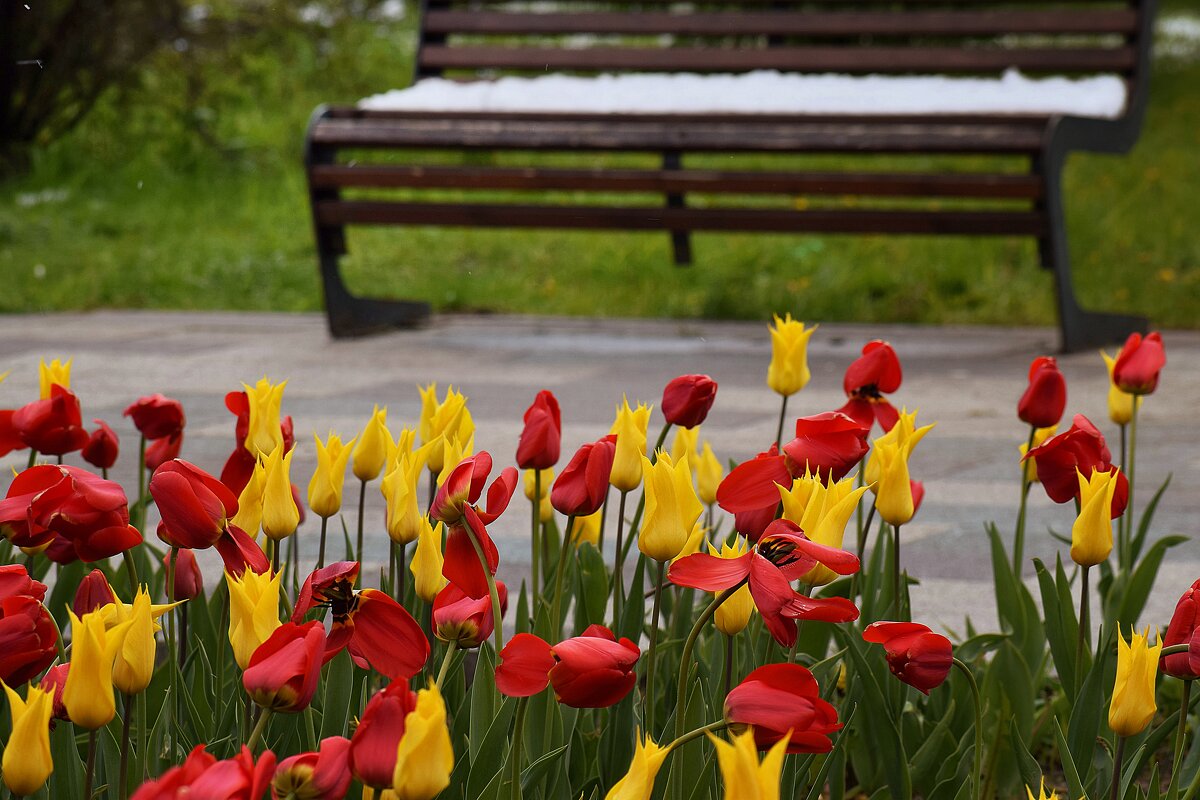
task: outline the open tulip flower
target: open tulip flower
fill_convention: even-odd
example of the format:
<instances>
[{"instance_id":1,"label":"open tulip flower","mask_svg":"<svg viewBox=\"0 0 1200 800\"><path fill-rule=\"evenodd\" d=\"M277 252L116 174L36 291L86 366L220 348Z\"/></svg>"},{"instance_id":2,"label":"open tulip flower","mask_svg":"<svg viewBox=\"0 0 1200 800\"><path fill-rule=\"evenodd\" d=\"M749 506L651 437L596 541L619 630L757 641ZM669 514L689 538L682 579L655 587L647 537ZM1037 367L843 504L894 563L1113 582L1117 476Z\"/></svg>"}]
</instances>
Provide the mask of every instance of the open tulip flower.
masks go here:
<instances>
[{"instance_id":1,"label":"open tulip flower","mask_svg":"<svg viewBox=\"0 0 1200 800\"><path fill-rule=\"evenodd\" d=\"M847 402L839 411L855 420L861 426L869 429L877 422L886 433L899 418L896 411L885 396L898 390L902 381L902 369L899 360L890 344L881 340L873 340L863 347L861 356L848 367L843 380L843 388L848 398Z\"/></svg>"},{"instance_id":2,"label":"open tulip flower","mask_svg":"<svg viewBox=\"0 0 1200 800\"><path fill-rule=\"evenodd\" d=\"M288 798L310 798L314 800L341 800L349 789L352 779L348 764L350 741L343 736L333 736L321 740L318 752L308 752L289 757L279 762L273 777L271 787L273 800L284 800Z\"/></svg>"},{"instance_id":3,"label":"open tulip flower","mask_svg":"<svg viewBox=\"0 0 1200 800\"><path fill-rule=\"evenodd\" d=\"M431 445L428 454L429 469L439 473L447 460L445 453L445 445L454 439L464 443L472 438L475 429L472 417L466 404L467 398L451 386L447 388L445 399L440 401L437 397L437 384L433 383L419 390L421 397L421 411L418 429L422 445Z\"/></svg>"},{"instance_id":4,"label":"open tulip flower","mask_svg":"<svg viewBox=\"0 0 1200 800\"><path fill-rule=\"evenodd\" d=\"M146 783L132 795L131 800L175 800L179 798L211 798L222 800L261 800L271 785L277 761L276 756L269 749L256 759L247 746L232 758L219 761L204 750L204 745L198 745L182 765L168 770L161 778Z\"/></svg>"},{"instance_id":5,"label":"open tulip flower","mask_svg":"<svg viewBox=\"0 0 1200 800\"><path fill-rule=\"evenodd\" d=\"M58 384L52 384L49 397L32 402L14 411L11 418L11 425L24 445L45 455L62 455L82 449L89 439L89 435L83 427L80 401L70 390Z\"/></svg>"},{"instance_id":6,"label":"open tulip flower","mask_svg":"<svg viewBox=\"0 0 1200 800\"><path fill-rule=\"evenodd\" d=\"M466 458L456 466L438 490L430 510L430 517L448 526L443 573L447 580L455 584L472 597L488 596L488 580L475 550L476 544L482 549L490 573L494 575L499 563L499 553L485 527L503 514L516 488L520 473L513 467L506 467L488 489L486 507L480 508L476 505L481 497L493 463L490 454L485 451Z\"/></svg>"},{"instance_id":7,"label":"open tulip flower","mask_svg":"<svg viewBox=\"0 0 1200 800\"><path fill-rule=\"evenodd\" d=\"M771 523L753 549L738 558L723 558L699 552L673 562L668 573L669 580L676 585L712 592L727 590L748 582L754 603L772 635L782 646L789 647L796 641L796 619L842 622L858 619L858 609L846 598L816 598L803 595L792 588L791 581L799 579L819 564L841 575L851 574L859 569L859 561L853 553L812 542L791 520L781 519Z\"/></svg>"},{"instance_id":8,"label":"open tulip flower","mask_svg":"<svg viewBox=\"0 0 1200 800\"><path fill-rule=\"evenodd\" d=\"M946 637L933 632L925 625L909 622L877 622L868 626L863 634L864 640L883 645L889 668L901 681L916 688L925 694L945 681L953 664L953 652L951 643Z\"/></svg>"},{"instance_id":9,"label":"open tulip flower","mask_svg":"<svg viewBox=\"0 0 1200 800\"><path fill-rule=\"evenodd\" d=\"M9 791L18 796L31 796L41 790L54 769L49 738L49 727L53 709L53 693L31 685L25 698L21 698L5 681L2 688L7 696L12 725L10 735L2 756L2 778Z\"/></svg>"},{"instance_id":10,"label":"open tulip flower","mask_svg":"<svg viewBox=\"0 0 1200 800\"><path fill-rule=\"evenodd\" d=\"M404 734L407 715L416 708L417 693L410 690L407 681L399 680L390 683L369 700L358 725L354 731L349 750L349 767L354 776L366 786L380 789L391 786L397 759L397 749Z\"/></svg>"},{"instance_id":11,"label":"open tulip flower","mask_svg":"<svg viewBox=\"0 0 1200 800\"><path fill-rule=\"evenodd\" d=\"M1094 471L1109 472L1115 470L1110 452L1101 433L1083 414L1075 416L1070 429L1051 438L1041 445L1028 451L1024 459L1033 459L1036 464L1038 478L1051 500L1057 503L1066 503L1079 497L1079 474L1089 477ZM1115 519L1123 514L1128 498L1128 481L1122 473L1117 475L1117 482L1112 501L1111 517Z\"/></svg>"},{"instance_id":12,"label":"open tulip flower","mask_svg":"<svg viewBox=\"0 0 1200 800\"><path fill-rule=\"evenodd\" d=\"M634 668L641 654L637 645L625 638L617 639L609 629L599 625L590 625L581 636L570 638L552 646L533 634L516 634L500 653L501 662L496 671L497 689L511 697L526 697L539 693L550 684L559 702L575 708L603 708L616 704L631 691L637 680Z\"/></svg>"},{"instance_id":13,"label":"open tulip flower","mask_svg":"<svg viewBox=\"0 0 1200 800\"><path fill-rule=\"evenodd\" d=\"M50 614L41 601L46 591L45 585L30 578L25 568L19 565L6 565L0 573L0 681L14 686L31 680L49 667L57 655L58 630Z\"/></svg>"},{"instance_id":14,"label":"open tulip flower","mask_svg":"<svg viewBox=\"0 0 1200 800\"><path fill-rule=\"evenodd\" d=\"M791 753L823 753L832 750L830 736L842 728L835 708L820 697L818 684L809 669L797 664L770 664L754 670L729 692L724 703L724 717L733 731L740 732L748 726L752 728L755 742L760 750L766 750L783 741L787 743L786 752Z\"/></svg>"},{"instance_id":15,"label":"open tulip flower","mask_svg":"<svg viewBox=\"0 0 1200 800\"><path fill-rule=\"evenodd\" d=\"M710 734L709 738L715 748L725 790L725 797L741 800L779 800L781 776L787 742L784 738L771 747L760 763L754 733L748 730L741 734L734 736L732 744Z\"/></svg>"},{"instance_id":16,"label":"open tulip flower","mask_svg":"<svg viewBox=\"0 0 1200 800\"><path fill-rule=\"evenodd\" d=\"M256 704L266 709L288 713L296 713L307 708L317 688L325 651L326 637L323 625L317 620L300 625L289 622L278 627L265 642L256 649L243 675L243 684L248 694Z\"/></svg>"},{"instance_id":17,"label":"open tulip flower","mask_svg":"<svg viewBox=\"0 0 1200 800\"><path fill-rule=\"evenodd\" d=\"M357 562L342 561L314 571L305 580L295 606L291 621L299 623L312 608L327 607L332 615L332 625L325 647L325 661L329 660L343 648L347 648L356 664L365 669L369 667L394 680L411 678L422 669L429 657L429 643L420 626L404 608L386 593L371 588L354 590L360 568Z\"/></svg>"}]
</instances>

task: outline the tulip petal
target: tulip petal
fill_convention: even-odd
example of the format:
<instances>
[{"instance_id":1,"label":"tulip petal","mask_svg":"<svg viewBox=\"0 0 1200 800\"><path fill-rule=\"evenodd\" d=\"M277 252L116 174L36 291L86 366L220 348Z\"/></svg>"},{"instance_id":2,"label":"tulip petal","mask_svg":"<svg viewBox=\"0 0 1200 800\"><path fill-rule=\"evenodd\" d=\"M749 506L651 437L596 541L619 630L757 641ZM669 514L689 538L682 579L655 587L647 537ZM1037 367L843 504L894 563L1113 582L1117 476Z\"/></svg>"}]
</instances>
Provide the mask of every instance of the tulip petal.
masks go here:
<instances>
[{"instance_id":1,"label":"tulip petal","mask_svg":"<svg viewBox=\"0 0 1200 800\"><path fill-rule=\"evenodd\" d=\"M363 658L377 671L393 680L412 678L424 667L429 657L429 644L420 626L403 607L387 594L374 589L364 589L358 593L358 608L352 613L353 633L349 646L351 655Z\"/></svg>"},{"instance_id":2,"label":"tulip petal","mask_svg":"<svg viewBox=\"0 0 1200 800\"><path fill-rule=\"evenodd\" d=\"M527 697L538 693L545 689L549 681L549 671L554 667L556 662L549 644L537 636L527 633L518 633L505 645L500 654L501 663L496 667L495 678L497 689L508 697Z\"/></svg>"},{"instance_id":3,"label":"tulip petal","mask_svg":"<svg viewBox=\"0 0 1200 800\"><path fill-rule=\"evenodd\" d=\"M262 574L270 570L270 563L261 547L243 531L236 526L230 525L215 543L215 547L223 562L225 571L233 575L240 575L247 569L257 574Z\"/></svg>"},{"instance_id":4,"label":"tulip petal","mask_svg":"<svg viewBox=\"0 0 1200 800\"><path fill-rule=\"evenodd\" d=\"M750 574L752 554L748 553L736 558L722 558L703 553L697 553L673 561L669 567L668 576L669 580L676 585L713 592L731 588L746 578Z\"/></svg>"},{"instance_id":5,"label":"tulip petal","mask_svg":"<svg viewBox=\"0 0 1200 800\"><path fill-rule=\"evenodd\" d=\"M768 506L774 508L779 502L778 486L790 486L792 481L783 456L769 456L749 460L734 468L719 485L717 492L717 503L723 509L732 513L758 510Z\"/></svg>"}]
</instances>

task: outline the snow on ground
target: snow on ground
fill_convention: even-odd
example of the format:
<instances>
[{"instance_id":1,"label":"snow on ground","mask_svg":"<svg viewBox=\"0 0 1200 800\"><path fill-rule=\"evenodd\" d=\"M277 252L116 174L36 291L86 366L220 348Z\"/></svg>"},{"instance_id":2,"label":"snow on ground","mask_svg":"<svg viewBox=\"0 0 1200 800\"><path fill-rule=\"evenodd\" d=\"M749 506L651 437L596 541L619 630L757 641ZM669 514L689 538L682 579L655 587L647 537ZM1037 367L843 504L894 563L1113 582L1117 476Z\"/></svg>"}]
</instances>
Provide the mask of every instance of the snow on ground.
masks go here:
<instances>
[{"instance_id":1,"label":"snow on ground","mask_svg":"<svg viewBox=\"0 0 1200 800\"><path fill-rule=\"evenodd\" d=\"M386 92L360 100L359 107L380 110L576 112L611 113L850 113L859 114L1014 113L1065 114L1113 119L1122 113L1126 97L1124 82L1115 74L1076 79L1062 77L1030 78L1013 69L996 78L969 77L818 74L784 73L764 70L742 74L626 74L589 77L553 74L533 77L510 77L465 83L438 78L423 79L409 88Z\"/></svg>"}]
</instances>

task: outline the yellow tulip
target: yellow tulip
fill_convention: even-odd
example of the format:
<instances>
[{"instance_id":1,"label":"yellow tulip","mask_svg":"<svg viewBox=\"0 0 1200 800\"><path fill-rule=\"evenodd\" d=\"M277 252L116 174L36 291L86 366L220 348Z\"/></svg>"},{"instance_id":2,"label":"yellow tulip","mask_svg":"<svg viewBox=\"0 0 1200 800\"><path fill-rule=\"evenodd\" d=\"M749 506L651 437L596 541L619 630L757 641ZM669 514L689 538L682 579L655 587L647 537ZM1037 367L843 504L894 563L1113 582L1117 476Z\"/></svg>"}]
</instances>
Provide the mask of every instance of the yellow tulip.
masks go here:
<instances>
[{"instance_id":1,"label":"yellow tulip","mask_svg":"<svg viewBox=\"0 0 1200 800\"><path fill-rule=\"evenodd\" d=\"M898 416L898 420L892 429L874 440L871 454L864 471L864 481L866 485L876 484L879 480L879 465L875 457L875 453L880 444L894 444L899 447L905 461L910 457L915 447L936 424L932 424L916 428L915 421L918 412L909 413L906 408L902 410Z\"/></svg>"},{"instance_id":2,"label":"yellow tulip","mask_svg":"<svg viewBox=\"0 0 1200 800\"><path fill-rule=\"evenodd\" d=\"M110 631L106 630L103 613L96 611L85 614L81 619L68 609L71 622L72 636L70 667L63 692L63 700L67 713L74 724L87 730L95 730L108 724L115 715L113 688L114 662L118 646L123 642L125 632L133 623L129 621L119 624Z\"/></svg>"},{"instance_id":3,"label":"yellow tulip","mask_svg":"<svg viewBox=\"0 0 1200 800\"><path fill-rule=\"evenodd\" d=\"M457 436L452 436L440 443L443 459L441 468L436 479L436 484L439 488L448 478L461 461L474 453L474 439L473 434L465 443L461 443ZM427 444L428 451L431 455L436 448L433 444Z\"/></svg>"},{"instance_id":4,"label":"yellow tulip","mask_svg":"<svg viewBox=\"0 0 1200 800\"><path fill-rule=\"evenodd\" d=\"M684 545L680 552L675 558L682 558L700 552L707 542L706 537L709 531L699 519L693 526L689 533Z\"/></svg>"},{"instance_id":5,"label":"yellow tulip","mask_svg":"<svg viewBox=\"0 0 1200 800\"><path fill-rule=\"evenodd\" d=\"M1038 794L1035 796L1031 788L1027 786L1027 794L1028 800L1058 800L1058 796L1056 792L1053 791L1046 793L1044 777L1041 781Z\"/></svg>"},{"instance_id":6,"label":"yellow tulip","mask_svg":"<svg viewBox=\"0 0 1200 800\"><path fill-rule=\"evenodd\" d=\"M630 492L642 483L642 460L645 455L647 443L647 431L650 415L650 408L639 402L636 408L631 409L624 395L621 404L617 406L616 417L609 433L617 436L612 470L610 474L610 485L622 492Z\"/></svg>"},{"instance_id":7,"label":"yellow tulip","mask_svg":"<svg viewBox=\"0 0 1200 800\"><path fill-rule=\"evenodd\" d=\"M431 681L428 688L419 690L415 709L406 715L404 733L399 744L393 778L393 788L399 800L431 800L449 785L454 762L454 754L447 725L445 704L436 684Z\"/></svg>"},{"instance_id":8,"label":"yellow tulip","mask_svg":"<svg viewBox=\"0 0 1200 800\"><path fill-rule=\"evenodd\" d=\"M70 375L72 359L68 359L64 364L58 359L54 359L48 366L43 359L39 363L39 371L40 399L45 400L51 396L51 386L58 385L65 389L70 389Z\"/></svg>"},{"instance_id":9,"label":"yellow tulip","mask_svg":"<svg viewBox=\"0 0 1200 800\"><path fill-rule=\"evenodd\" d=\"M687 459L690 467L698 462L699 432L701 427L698 425L692 429L675 426L670 453L673 462L678 463L683 459Z\"/></svg>"},{"instance_id":10,"label":"yellow tulip","mask_svg":"<svg viewBox=\"0 0 1200 800\"><path fill-rule=\"evenodd\" d=\"M603 510L601 509L590 515L581 517L575 517L569 533L569 539L577 548L586 542L597 548L599 543Z\"/></svg>"},{"instance_id":11,"label":"yellow tulip","mask_svg":"<svg viewBox=\"0 0 1200 800\"><path fill-rule=\"evenodd\" d=\"M113 682L120 691L127 695L139 694L147 688L152 678L155 664L156 646L155 634L157 629L150 596L145 587L140 587L132 605L129 624L124 627L117 644L112 674Z\"/></svg>"},{"instance_id":12,"label":"yellow tulip","mask_svg":"<svg viewBox=\"0 0 1200 800\"><path fill-rule=\"evenodd\" d=\"M824 486L818 477L814 475L806 469L805 475L794 479L790 488L778 486L781 501L783 509L782 518L794 522L804 530L805 515L811 505L819 511L824 491Z\"/></svg>"},{"instance_id":13,"label":"yellow tulip","mask_svg":"<svg viewBox=\"0 0 1200 800\"><path fill-rule=\"evenodd\" d=\"M698 497L707 506L711 506L716 500L716 493L723 476L723 467L715 455L709 442L704 440L695 470Z\"/></svg>"},{"instance_id":14,"label":"yellow tulip","mask_svg":"<svg viewBox=\"0 0 1200 800\"><path fill-rule=\"evenodd\" d=\"M45 691L31 683L25 700L6 684L1 683L7 696L11 718L11 732L0 763L4 783L12 794L19 796L31 796L38 792L45 784L54 768L51 754L49 738L49 726L53 711L53 691Z\"/></svg>"},{"instance_id":15,"label":"yellow tulip","mask_svg":"<svg viewBox=\"0 0 1200 800\"><path fill-rule=\"evenodd\" d=\"M406 545L417 539L421 529L420 525L427 518L419 509L420 491L420 478L424 470L427 447L415 452L398 451L395 466L384 476L380 487L385 500L386 510L385 524L388 535L396 543Z\"/></svg>"},{"instance_id":16,"label":"yellow tulip","mask_svg":"<svg viewBox=\"0 0 1200 800\"><path fill-rule=\"evenodd\" d=\"M554 478L554 469L549 469L541 470L540 482L536 485L540 487L539 521L543 523L547 522L553 517L553 508L549 499L549 494ZM534 476L535 470L529 469L524 472L524 491L526 498L532 502L535 491L535 481Z\"/></svg>"},{"instance_id":17,"label":"yellow tulip","mask_svg":"<svg viewBox=\"0 0 1200 800\"><path fill-rule=\"evenodd\" d=\"M877 440L873 453L873 462L879 465L878 481L875 485L876 491L875 507L881 519L892 525L897 526L905 524L912 519L915 511L907 462L900 448L895 443L881 443Z\"/></svg>"},{"instance_id":18,"label":"yellow tulip","mask_svg":"<svg viewBox=\"0 0 1200 800\"><path fill-rule=\"evenodd\" d=\"M1033 448L1038 447L1057 433L1057 425L1046 428L1039 428L1034 431L1033 442ZM1023 462L1024 478L1027 483L1034 483L1038 481L1037 474L1036 459L1030 459ZM1022 443L1019 447L1019 450L1022 460L1029 450L1028 443Z\"/></svg>"},{"instance_id":19,"label":"yellow tulip","mask_svg":"<svg viewBox=\"0 0 1200 800\"><path fill-rule=\"evenodd\" d=\"M1111 729L1120 736L1133 736L1142 732L1153 718L1157 709L1155 698L1155 683L1162 644L1148 645L1150 627L1142 634L1131 631L1131 639L1127 644L1118 626L1118 656L1114 688L1108 716L1108 723Z\"/></svg>"},{"instance_id":20,"label":"yellow tulip","mask_svg":"<svg viewBox=\"0 0 1200 800\"><path fill-rule=\"evenodd\" d=\"M428 518L423 515L420 519L420 528L417 539L417 545L409 567L414 579L414 587L417 595L426 603L431 603L447 582L442 573L444 558L441 548L443 525L440 521L436 527L432 526Z\"/></svg>"},{"instance_id":21,"label":"yellow tulip","mask_svg":"<svg viewBox=\"0 0 1200 800\"><path fill-rule=\"evenodd\" d=\"M263 499L262 529L267 536L277 542L294 534L300 522L299 511L291 491L290 468L295 449L284 455L282 443L266 457L265 463L265 475Z\"/></svg>"},{"instance_id":22,"label":"yellow tulip","mask_svg":"<svg viewBox=\"0 0 1200 800\"><path fill-rule=\"evenodd\" d=\"M786 313L784 320L774 314L774 327L770 329L772 344L772 356L767 373L767 384L775 392L786 397L798 392L806 386L811 376L807 361L807 349L809 341L817 326L805 329L803 322L793 320L790 313Z\"/></svg>"},{"instance_id":23,"label":"yellow tulip","mask_svg":"<svg viewBox=\"0 0 1200 800\"><path fill-rule=\"evenodd\" d=\"M249 406L248 430L244 445L250 453L261 459L283 444L283 436L280 427L281 406L283 393L287 384L286 380L278 384L271 384L268 378L262 377L253 388L243 383Z\"/></svg>"},{"instance_id":24,"label":"yellow tulip","mask_svg":"<svg viewBox=\"0 0 1200 800\"><path fill-rule=\"evenodd\" d=\"M656 464L643 456L643 471L645 478L645 512L638 542L641 552L660 563L673 559L682 551L696 522L704 510L692 485L691 473L686 458L676 464L669 455L660 452Z\"/></svg>"},{"instance_id":25,"label":"yellow tulip","mask_svg":"<svg viewBox=\"0 0 1200 800\"><path fill-rule=\"evenodd\" d=\"M815 520L802 527L810 539L818 544L842 549L846 526L858 507L861 496L867 491L867 487L853 488L851 477L824 487L820 512L815 516ZM800 580L813 586L827 585L839 576L827 567L818 564L802 576ZM810 504L811 509L816 504Z\"/></svg>"},{"instance_id":26,"label":"yellow tulip","mask_svg":"<svg viewBox=\"0 0 1200 800\"><path fill-rule=\"evenodd\" d=\"M745 628L756 608L747 583L743 583L729 598L716 609L714 622L719 631L729 636L737 635ZM723 542L719 551L709 544L709 554L725 559L735 559L745 555L748 550L748 543L739 536L733 546Z\"/></svg>"},{"instance_id":27,"label":"yellow tulip","mask_svg":"<svg viewBox=\"0 0 1200 800\"><path fill-rule=\"evenodd\" d=\"M324 443L314 434L316 449L317 465L308 487L308 503L314 513L321 517L328 518L339 512L342 503L346 465L353 447L357 439L352 439L344 444L336 434L331 432Z\"/></svg>"},{"instance_id":28,"label":"yellow tulip","mask_svg":"<svg viewBox=\"0 0 1200 800\"><path fill-rule=\"evenodd\" d=\"M651 800L657 775L670 752L668 748L659 746L647 736L642 736L639 730L637 738L637 744L627 772L607 793L604 800Z\"/></svg>"},{"instance_id":29,"label":"yellow tulip","mask_svg":"<svg viewBox=\"0 0 1200 800\"><path fill-rule=\"evenodd\" d=\"M1118 388L1112 380L1113 370L1116 359L1105 352L1100 351L1105 362L1109 380L1109 388L1107 398L1108 410L1110 418L1116 425L1127 425L1132 420L1135 404L1139 409L1143 398L1127 393Z\"/></svg>"},{"instance_id":30,"label":"yellow tulip","mask_svg":"<svg viewBox=\"0 0 1200 800\"><path fill-rule=\"evenodd\" d=\"M1076 470L1080 488L1080 511L1072 527L1071 536L1072 541L1070 553L1072 560L1082 566L1093 566L1107 559L1113 547L1111 509L1113 499L1117 485L1118 470L1107 472L1094 470L1088 479Z\"/></svg>"},{"instance_id":31,"label":"yellow tulip","mask_svg":"<svg viewBox=\"0 0 1200 800\"><path fill-rule=\"evenodd\" d=\"M240 668L245 670L254 652L280 625L278 614L281 572L273 575L269 573L259 574L246 569L239 578L226 572L230 603L229 638L235 658Z\"/></svg>"},{"instance_id":32,"label":"yellow tulip","mask_svg":"<svg viewBox=\"0 0 1200 800\"><path fill-rule=\"evenodd\" d=\"M725 797L740 800L779 800L781 772L789 738L784 736L767 752L760 763L753 731L748 729L729 743L708 733L709 738L714 744L725 790Z\"/></svg>"},{"instance_id":33,"label":"yellow tulip","mask_svg":"<svg viewBox=\"0 0 1200 800\"><path fill-rule=\"evenodd\" d=\"M387 409L375 405L370 419L357 439L357 445L353 451L353 473L361 481L369 481L375 479L381 472L386 461L391 438L386 426Z\"/></svg>"},{"instance_id":34,"label":"yellow tulip","mask_svg":"<svg viewBox=\"0 0 1200 800\"><path fill-rule=\"evenodd\" d=\"M266 467L263 460L258 460L250 477L240 494L238 500L238 511L229 522L256 540L261 528L263 513L264 495L266 484Z\"/></svg>"},{"instance_id":35,"label":"yellow tulip","mask_svg":"<svg viewBox=\"0 0 1200 800\"><path fill-rule=\"evenodd\" d=\"M473 438L474 424L466 404L467 398L452 387L448 387L445 399L439 403L437 396L437 386L435 382L424 388L419 388L422 404L419 422L419 432L423 444L432 444L428 459L429 468L435 472L441 472L446 459L443 451L444 443L456 437L461 442L465 442Z\"/></svg>"}]
</instances>

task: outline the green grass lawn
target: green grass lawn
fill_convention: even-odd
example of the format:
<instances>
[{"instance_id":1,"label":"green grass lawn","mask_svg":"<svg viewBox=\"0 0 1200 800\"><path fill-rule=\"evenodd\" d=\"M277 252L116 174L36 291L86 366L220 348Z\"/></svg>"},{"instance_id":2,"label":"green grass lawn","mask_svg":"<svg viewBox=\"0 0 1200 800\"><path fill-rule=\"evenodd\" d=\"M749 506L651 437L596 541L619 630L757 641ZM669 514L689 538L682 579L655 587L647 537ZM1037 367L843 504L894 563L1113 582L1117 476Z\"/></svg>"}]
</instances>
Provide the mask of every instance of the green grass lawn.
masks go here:
<instances>
[{"instance_id":1,"label":"green grass lawn","mask_svg":"<svg viewBox=\"0 0 1200 800\"><path fill-rule=\"evenodd\" d=\"M155 104L152 97L176 98L184 91L166 56L147 69L142 88L126 98L108 98L73 134L37 152L29 175L0 185L0 312L135 308L310 310L321 308L300 152L307 115L319 102L343 102L406 83L412 48L411 23L345 25L324 48L293 36L274 49L247 48L234 71L212 75L198 111L181 113L179 101ZM426 299L437 308L626 316L760 318L787 308L808 319L878 321L1052 324L1054 317L1050 275L1038 269L1032 241L911 237L700 234L694 238L695 266L683 269L671 265L667 234L394 229L352 230L346 272L353 289L364 293ZM1150 111L1139 146L1128 156L1074 155L1067 174L1066 201L1077 288L1087 307L1139 311L1163 327L1200 327L1200 242L1194 196L1200 177L1200 53L1156 60ZM1197 13L1197 2L1170 3L1164 13ZM221 146L205 144L190 131L201 122Z\"/></svg>"}]
</instances>

